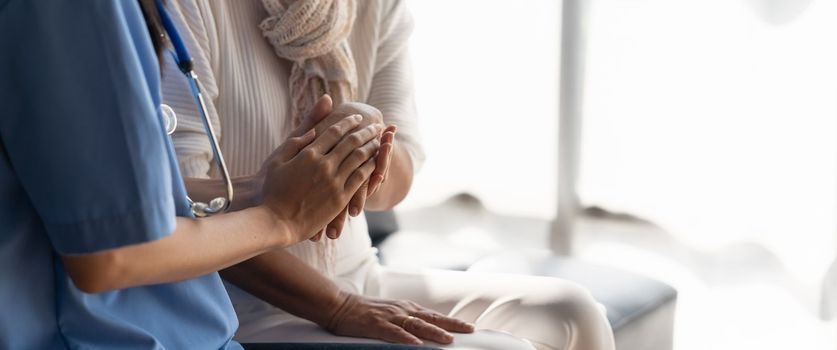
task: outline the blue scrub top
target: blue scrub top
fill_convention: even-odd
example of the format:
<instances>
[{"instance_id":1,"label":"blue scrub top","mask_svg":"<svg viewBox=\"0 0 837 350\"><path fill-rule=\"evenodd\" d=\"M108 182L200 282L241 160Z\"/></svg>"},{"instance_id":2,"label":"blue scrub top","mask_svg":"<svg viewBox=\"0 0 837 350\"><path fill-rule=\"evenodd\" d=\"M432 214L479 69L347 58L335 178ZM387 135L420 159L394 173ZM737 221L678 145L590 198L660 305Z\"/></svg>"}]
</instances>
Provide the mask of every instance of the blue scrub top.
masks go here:
<instances>
[{"instance_id":1,"label":"blue scrub top","mask_svg":"<svg viewBox=\"0 0 837 350\"><path fill-rule=\"evenodd\" d=\"M77 289L64 271L59 255L82 254L160 239L175 229L175 216L190 216L189 207L170 141L165 134L159 112L159 68L137 0L0 0L0 349L96 348L185 349L241 349L232 339L238 321L217 273L181 282L132 288L89 295Z\"/></svg>"}]
</instances>

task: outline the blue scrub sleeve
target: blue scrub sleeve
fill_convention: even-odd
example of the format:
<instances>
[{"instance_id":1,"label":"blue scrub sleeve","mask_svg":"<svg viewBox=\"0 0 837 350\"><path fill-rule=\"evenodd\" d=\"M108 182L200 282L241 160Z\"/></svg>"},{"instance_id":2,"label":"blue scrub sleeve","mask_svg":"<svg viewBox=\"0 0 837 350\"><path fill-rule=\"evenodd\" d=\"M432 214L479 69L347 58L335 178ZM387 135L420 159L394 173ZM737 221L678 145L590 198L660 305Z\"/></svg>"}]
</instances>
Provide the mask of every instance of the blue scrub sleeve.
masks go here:
<instances>
[{"instance_id":1,"label":"blue scrub sleeve","mask_svg":"<svg viewBox=\"0 0 837 350\"><path fill-rule=\"evenodd\" d=\"M125 16L123 11L140 11L135 0L73 1L59 0L13 1L8 3L0 18L0 47L14 53L0 55L0 75L8 82L0 85L3 109L0 125L0 140L16 174L40 217L55 249L61 254L83 254L157 239L169 234L175 229L175 210L172 195L172 179L177 170L170 167L170 147L159 116L159 68L144 24L131 23L142 19L134 15ZM30 15L23 18L8 18L10 13Z\"/></svg>"}]
</instances>

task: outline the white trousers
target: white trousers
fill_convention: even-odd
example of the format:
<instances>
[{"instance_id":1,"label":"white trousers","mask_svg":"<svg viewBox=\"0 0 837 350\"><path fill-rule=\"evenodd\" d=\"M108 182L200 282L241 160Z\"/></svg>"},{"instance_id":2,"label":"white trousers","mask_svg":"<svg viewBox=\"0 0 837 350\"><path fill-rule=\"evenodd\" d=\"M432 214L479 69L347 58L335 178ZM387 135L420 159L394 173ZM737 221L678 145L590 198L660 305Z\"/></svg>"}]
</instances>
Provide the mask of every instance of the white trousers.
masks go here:
<instances>
[{"instance_id":1,"label":"white trousers","mask_svg":"<svg viewBox=\"0 0 837 350\"><path fill-rule=\"evenodd\" d=\"M363 294L382 298L410 300L420 305L475 324L478 331L473 334L454 334L455 340L452 345L440 347L452 349L513 350L518 349L607 350L614 349L613 333L601 307L590 295L587 290L571 282L555 278L530 276L435 270L407 271L393 269L376 265L370 271ZM378 342L369 340L336 336L305 320L293 317L277 317L271 325L249 334L239 334L238 340L244 342Z\"/></svg>"}]
</instances>

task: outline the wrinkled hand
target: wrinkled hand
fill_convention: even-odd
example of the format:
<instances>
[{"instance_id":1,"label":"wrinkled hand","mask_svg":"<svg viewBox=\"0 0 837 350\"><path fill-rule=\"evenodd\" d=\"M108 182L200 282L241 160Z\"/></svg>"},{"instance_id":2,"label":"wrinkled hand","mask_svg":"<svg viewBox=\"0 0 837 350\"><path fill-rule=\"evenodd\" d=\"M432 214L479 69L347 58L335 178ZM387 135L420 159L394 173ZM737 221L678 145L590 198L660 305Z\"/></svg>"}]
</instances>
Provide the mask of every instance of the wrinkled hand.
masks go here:
<instances>
[{"instance_id":1,"label":"wrinkled hand","mask_svg":"<svg viewBox=\"0 0 837 350\"><path fill-rule=\"evenodd\" d=\"M313 242L319 240L323 233L329 238L334 239L338 238L342 232L347 215L356 216L360 215L365 205L366 199L373 195L380 187L386 178L394 148L395 136L397 129L393 124L385 128L380 138L381 145L376 157L376 167L369 181L363 184L351 200L347 208L331 221L323 231L312 238ZM361 126L377 125L384 126L381 112L372 106L360 103L344 103L339 106L327 117L319 121L314 130L321 130L340 118L352 114L359 114L363 116Z\"/></svg>"},{"instance_id":2,"label":"wrinkled hand","mask_svg":"<svg viewBox=\"0 0 837 350\"><path fill-rule=\"evenodd\" d=\"M422 339L442 344L450 344L454 338L449 332L470 333L474 331L474 325L454 318L448 317L410 301L376 299L348 293L345 300L335 313L325 328L336 335L377 339L395 343L414 344L418 345L423 344Z\"/></svg>"},{"instance_id":3,"label":"wrinkled hand","mask_svg":"<svg viewBox=\"0 0 837 350\"><path fill-rule=\"evenodd\" d=\"M384 128L376 124L360 127L361 115L342 116L334 123L318 132L312 129L299 136L291 137L276 149L264 163L261 171L264 175L263 194L263 204L269 208L279 221L287 225L294 242L309 239L341 211L345 208L351 198L370 177L376 165L374 157L380 146L379 136ZM304 125L292 132L293 136L302 133Z\"/></svg>"}]
</instances>

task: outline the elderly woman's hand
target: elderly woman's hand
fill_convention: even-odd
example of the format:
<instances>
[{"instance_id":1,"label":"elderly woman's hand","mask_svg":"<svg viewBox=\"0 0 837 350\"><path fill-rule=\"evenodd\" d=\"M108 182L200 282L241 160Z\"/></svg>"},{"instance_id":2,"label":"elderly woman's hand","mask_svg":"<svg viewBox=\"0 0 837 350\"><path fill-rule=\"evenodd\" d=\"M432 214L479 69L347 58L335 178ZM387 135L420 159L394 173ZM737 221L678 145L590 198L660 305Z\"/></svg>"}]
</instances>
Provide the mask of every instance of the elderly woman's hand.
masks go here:
<instances>
[{"instance_id":1,"label":"elderly woman's hand","mask_svg":"<svg viewBox=\"0 0 837 350\"><path fill-rule=\"evenodd\" d=\"M442 344L450 344L454 339L450 332L469 333L474 332L474 326L469 323L443 315L437 312L425 308L411 301L376 299L353 294L346 294L344 303L337 309L325 328L336 335L377 339L393 343L416 344L423 344L422 339Z\"/></svg>"}]
</instances>

